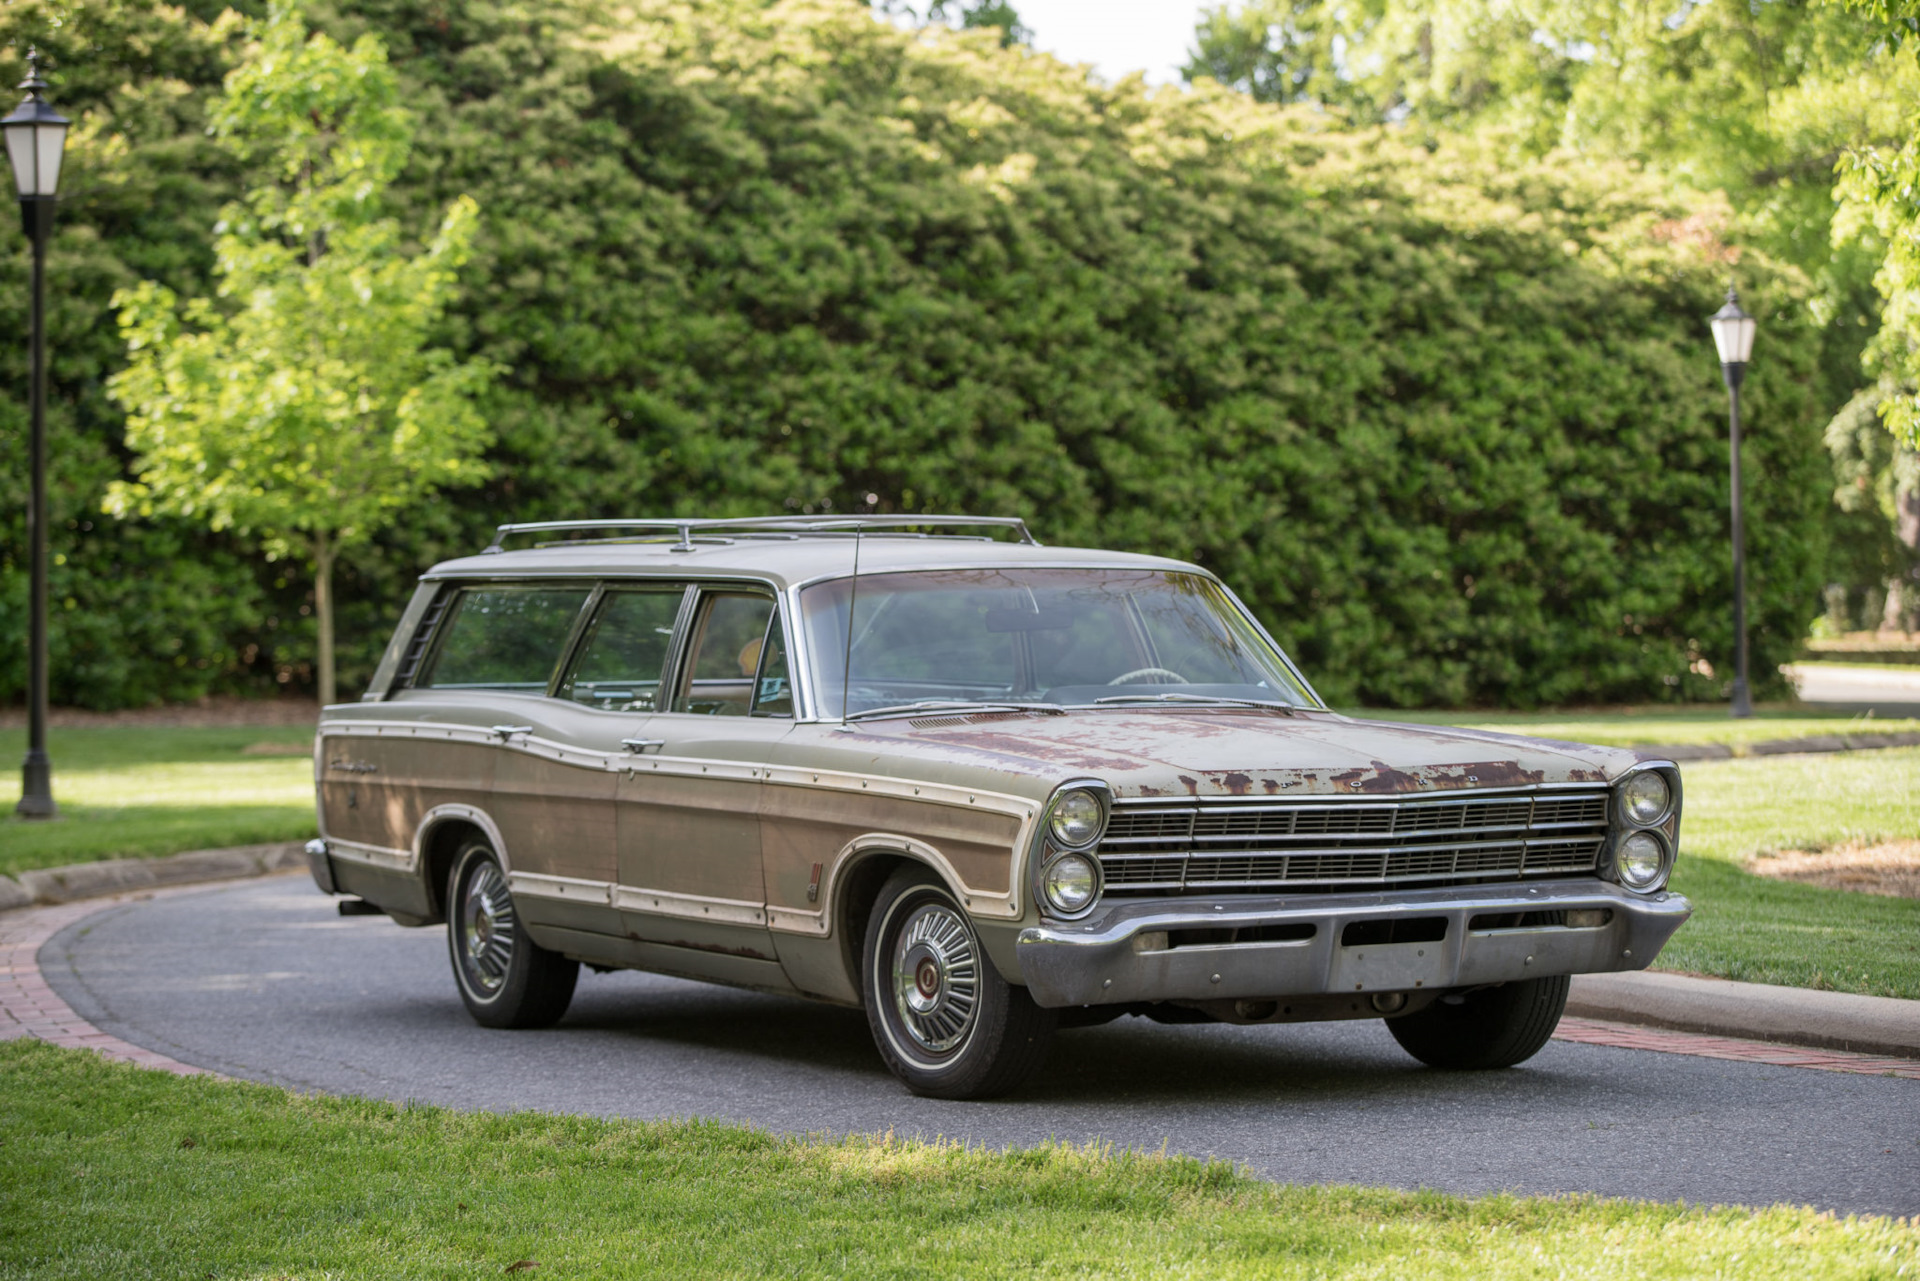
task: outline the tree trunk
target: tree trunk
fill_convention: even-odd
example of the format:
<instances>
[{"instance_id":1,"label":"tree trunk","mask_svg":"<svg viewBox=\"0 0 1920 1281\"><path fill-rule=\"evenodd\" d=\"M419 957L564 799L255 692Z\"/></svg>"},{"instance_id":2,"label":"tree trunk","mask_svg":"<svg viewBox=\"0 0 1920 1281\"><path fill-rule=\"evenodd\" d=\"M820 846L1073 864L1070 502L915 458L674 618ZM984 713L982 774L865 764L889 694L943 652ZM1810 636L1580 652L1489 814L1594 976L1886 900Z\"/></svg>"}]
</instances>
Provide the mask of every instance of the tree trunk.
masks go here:
<instances>
[{"instance_id":1,"label":"tree trunk","mask_svg":"<svg viewBox=\"0 0 1920 1281\"><path fill-rule=\"evenodd\" d=\"M332 584L331 579L338 548L324 534L314 538L313 551L315 570L315 608L318 632L317 663L318 694L322 706L336 702Z\"/></svg>"}]
</instances>

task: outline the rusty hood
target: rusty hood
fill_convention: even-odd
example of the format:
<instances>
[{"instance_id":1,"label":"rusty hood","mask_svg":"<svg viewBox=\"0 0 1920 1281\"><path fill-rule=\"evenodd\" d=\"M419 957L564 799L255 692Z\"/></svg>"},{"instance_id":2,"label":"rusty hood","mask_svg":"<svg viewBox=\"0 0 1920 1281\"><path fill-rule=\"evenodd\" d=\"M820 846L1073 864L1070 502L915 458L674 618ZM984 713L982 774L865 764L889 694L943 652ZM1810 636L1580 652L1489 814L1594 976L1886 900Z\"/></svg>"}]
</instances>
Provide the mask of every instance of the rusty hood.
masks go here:
<instances>
[{"instance_id":1,"label":"rusty hood","mask_svg":"<svg viewBox=\"0 0 1920 1281\"><path fill-rule=\"evenodd\" d=\"M1321 711L1289 715L1261 711L1208 709L1073 710L1064 715L996 714L941 716L862 723L861 734L893 741L873 746L898 767L917 757L930 773L940 773L937 762L1062 781L1071 775L1101 778L1121 797L1201 795L1286 797L1338 794L1418 794L1457 789L1607 781L1642 757L1633 751L1455 728L1359 720Z\"/></svg>"}]
</instances>

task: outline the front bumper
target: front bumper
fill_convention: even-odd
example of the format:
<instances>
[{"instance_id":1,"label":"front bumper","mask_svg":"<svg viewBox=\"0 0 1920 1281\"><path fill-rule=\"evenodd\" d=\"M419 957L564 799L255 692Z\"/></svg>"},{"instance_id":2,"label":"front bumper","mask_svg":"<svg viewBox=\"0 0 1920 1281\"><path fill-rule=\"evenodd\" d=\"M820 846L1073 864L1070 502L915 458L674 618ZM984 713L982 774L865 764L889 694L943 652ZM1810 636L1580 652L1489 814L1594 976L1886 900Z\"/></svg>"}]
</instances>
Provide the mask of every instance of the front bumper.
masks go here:
<instances>
[{"instance_id":1,"label":"front bumper","mask_svg":"<svg viewBox=\"0 0 1920 1281\"><path fill-rule=\"evenodd\" d=\"M1135 1002L1258 999L1322 994L1432 991L1554 975L1644 969L1693 911L1685 898L1666 891L1645 897L1590 877L1584 879L1361 894L1118 900L1081 922L1044 924L1021 931L1016 952L1024 980L1035 1003L1050 1008ZM1547 924L1471 929L1475 917L1596 910L1608 913L1606 924L1575 927ZM1268 936L1305 934L1280 941L1216 942L1222 931L1259 929ZM1395 933L1431 939L1417 942L1374 941Z\"/></svg>"}]
</instances>

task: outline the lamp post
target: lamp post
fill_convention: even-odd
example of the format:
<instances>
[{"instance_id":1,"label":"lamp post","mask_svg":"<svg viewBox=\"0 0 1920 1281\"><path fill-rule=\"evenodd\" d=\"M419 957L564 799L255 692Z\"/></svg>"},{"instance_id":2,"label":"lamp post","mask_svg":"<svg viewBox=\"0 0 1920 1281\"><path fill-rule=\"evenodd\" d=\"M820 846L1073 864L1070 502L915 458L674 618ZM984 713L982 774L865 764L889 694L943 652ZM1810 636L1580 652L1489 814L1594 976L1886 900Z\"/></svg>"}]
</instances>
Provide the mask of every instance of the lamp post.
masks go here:
<instances>
[{"instance_id":1,"label":"lamp post","mask_svg":"<svg viewBox=\"0 0 1920 1281\"><path fill-rule=\"evenodd\" d=\"M31 492L27 523L30 572L29 674L29 737L23 765L23 787L16 813L24 818L53 818L57 812L51 791L51 767L46 748L48 709L48 509L46 485L44 270L46 248L53 227L58 179L69 121L46 103L36 50L28 52L28 77L19 85L28 95L1 123L32 253L30 317L30 454Z\"/></svg>"},{"instance_id":2,"label":"lamp post","mask_svg":"<svg viewBox=\"0 0 1920 1281\"><path fill-rule=\"evenodd\" d=\"M1741 444L1739 393L1756 334L1757 322L1738 306L1736 290L1730 286L1724 306L1709 319L1730 399L1731 532L1734 580L1734 618L1736 637L1736 665L1732 693L1731 716L1748 719L1754 715L1750 698L1745 586L1745 557L1742 507Z\"/></svg>"}]
</instances>

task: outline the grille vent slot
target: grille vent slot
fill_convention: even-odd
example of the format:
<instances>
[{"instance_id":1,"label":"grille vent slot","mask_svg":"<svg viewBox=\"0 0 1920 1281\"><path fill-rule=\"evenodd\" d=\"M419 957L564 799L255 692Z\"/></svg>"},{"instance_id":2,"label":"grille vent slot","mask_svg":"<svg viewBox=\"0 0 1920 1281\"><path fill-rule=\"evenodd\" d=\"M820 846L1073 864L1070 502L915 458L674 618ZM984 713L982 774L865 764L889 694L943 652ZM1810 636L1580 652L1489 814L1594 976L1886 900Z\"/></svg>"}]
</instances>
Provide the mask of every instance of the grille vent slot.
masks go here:
<instances>
[{"instance_id":1,"label":"grille vent slot","mask_svg":"<svg viewBox=\"0 0 1920 1281\"><path fill-rule=\"evenodd\" d=\"M429 605L407 648L393 683L397 688L410 685L430 644L437 626L453 594L451 590L443 589Z\"/></svg>"}]
</instances>

